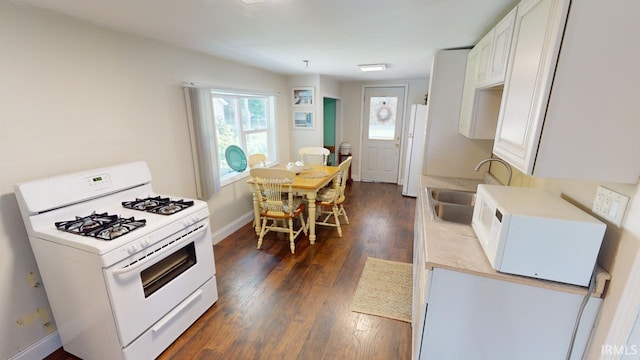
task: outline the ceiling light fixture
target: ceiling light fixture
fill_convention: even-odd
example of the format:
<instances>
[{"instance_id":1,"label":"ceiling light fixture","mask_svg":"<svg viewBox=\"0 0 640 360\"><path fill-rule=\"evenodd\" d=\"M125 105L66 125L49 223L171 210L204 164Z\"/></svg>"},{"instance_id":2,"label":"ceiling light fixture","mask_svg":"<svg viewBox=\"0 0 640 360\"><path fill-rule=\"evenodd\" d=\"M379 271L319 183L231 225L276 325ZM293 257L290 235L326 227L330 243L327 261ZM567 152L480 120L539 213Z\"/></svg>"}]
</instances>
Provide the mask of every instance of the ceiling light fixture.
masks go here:
<instances>
[{"instance_id":1,"label":"ceiling light fixture","mask_svg":"<svg viewBox=\"0 0 640 360\"><path fill-rule=\"evenodd\" d=\"M260 4L264 2L264 0L240 0L238 1L244 5L248 5L247 6Z\"/></svg>"},{"instance_id":2,"label":"ceiling light fixture","mask_svg":"<svg viewBox=\"0 0 640 360\"><path fill-rule=\"evenodd\" d=\"M362 72L382 71L386 70L388 65L384 64L360 64L362 65L358 65L358 66Z\"/></svg>"}]
</instances>

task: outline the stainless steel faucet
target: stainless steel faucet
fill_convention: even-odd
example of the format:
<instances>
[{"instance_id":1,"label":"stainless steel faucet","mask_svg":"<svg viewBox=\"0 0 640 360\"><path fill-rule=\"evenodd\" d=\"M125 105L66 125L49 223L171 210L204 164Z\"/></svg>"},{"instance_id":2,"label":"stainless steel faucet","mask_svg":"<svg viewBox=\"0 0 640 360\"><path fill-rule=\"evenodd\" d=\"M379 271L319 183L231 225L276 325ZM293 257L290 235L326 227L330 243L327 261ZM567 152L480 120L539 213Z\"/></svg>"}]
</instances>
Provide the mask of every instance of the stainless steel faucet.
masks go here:
<instances>
[{"instance_id":1,"label":"stainless steel faucet","mask_svg":"<svg viewBox=\"0 0 640 360\"><path fill-rule=\"evenodd\" d=\"M508 163L501 159L497 158L488 158L483 160L482 160L476 165L475 170L475 171L479 171L480 167L485 163L493 161L496 161L501 163L506 167L508 174L507 182L506 185L509 186L511 181L512 175L512 169L510 165Z\"/></svg>"}]
</instances>

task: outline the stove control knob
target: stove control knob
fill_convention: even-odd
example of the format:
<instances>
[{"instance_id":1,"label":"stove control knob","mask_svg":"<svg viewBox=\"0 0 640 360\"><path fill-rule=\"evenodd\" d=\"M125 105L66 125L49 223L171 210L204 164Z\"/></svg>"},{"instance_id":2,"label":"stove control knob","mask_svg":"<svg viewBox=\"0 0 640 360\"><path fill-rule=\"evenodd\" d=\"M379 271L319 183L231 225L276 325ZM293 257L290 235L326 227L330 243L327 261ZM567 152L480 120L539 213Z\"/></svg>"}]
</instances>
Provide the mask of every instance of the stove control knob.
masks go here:
<instances>
[{"instance_id":1,"label":"stove control knob","mask_svg":"<svg viewBox=\"0 0 640 360\"><path fill-rule=\"evenodd\" d=\"M134 244L133 244L128 247L127 248L127 252L130 254L134 254L138 249L136 245Z\"/></svg>"},{"instance_id":2,"label":"stove control knob","mask_svg":"<svg viewBox=\"0 0 640 360\"><path fill-rule=\"evenodd\" d=\"M149 238L143 238L140 242L141 249L142 248L144 248L149 246L151 242Z\"/></svg>"},{"instance_id":3,"label":"stove control knob","mask_svg":"<svg viewBox=\"0 0 640 360\"><path fill-rule=\"evenodd\" d=\"M194 215L191 219L192 219L192 224L194 224L198 221L198 217Z\"/></svg>"}]
</instances>

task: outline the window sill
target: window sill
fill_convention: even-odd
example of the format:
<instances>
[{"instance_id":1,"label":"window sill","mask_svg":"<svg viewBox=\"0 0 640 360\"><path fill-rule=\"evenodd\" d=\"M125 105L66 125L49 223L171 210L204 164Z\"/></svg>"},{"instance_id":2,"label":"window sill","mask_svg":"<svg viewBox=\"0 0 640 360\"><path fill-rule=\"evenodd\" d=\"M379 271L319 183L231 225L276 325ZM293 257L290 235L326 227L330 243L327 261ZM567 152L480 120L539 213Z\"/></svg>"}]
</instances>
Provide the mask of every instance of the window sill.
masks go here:
<instances>
[{"instance_id":1,"label":"window sill","mask_svg":"<svg viewBox=\"0 0 640 360\"><path fill-rule=\"evenodd\" d=\"M221 187L225 187L225 186L233 184L250 176L250 174L248 170L246 170L241 173L236 174L221 181Z\"/></svg>"}]
</instances>

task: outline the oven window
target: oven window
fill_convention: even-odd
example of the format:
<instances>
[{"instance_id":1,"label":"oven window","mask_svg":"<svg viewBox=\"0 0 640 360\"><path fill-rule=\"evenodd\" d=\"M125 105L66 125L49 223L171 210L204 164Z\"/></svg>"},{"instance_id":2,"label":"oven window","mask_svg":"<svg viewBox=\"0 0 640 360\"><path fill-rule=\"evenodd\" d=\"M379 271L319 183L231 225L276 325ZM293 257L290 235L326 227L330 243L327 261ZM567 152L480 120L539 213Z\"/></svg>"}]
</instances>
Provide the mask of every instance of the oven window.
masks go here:
<instances>
[{"instance_id":1,"label":"oven window","mask_svg":"<svg viewBox=\"0 0 640 360\"><path fill-rule=\"evenodd\" d=\"M178 250L157 263L144 270L140 274L144 292L145 298L150 296L191 267L196 264L195 245L191 243Z\"/></svg>"}]
</instances>

